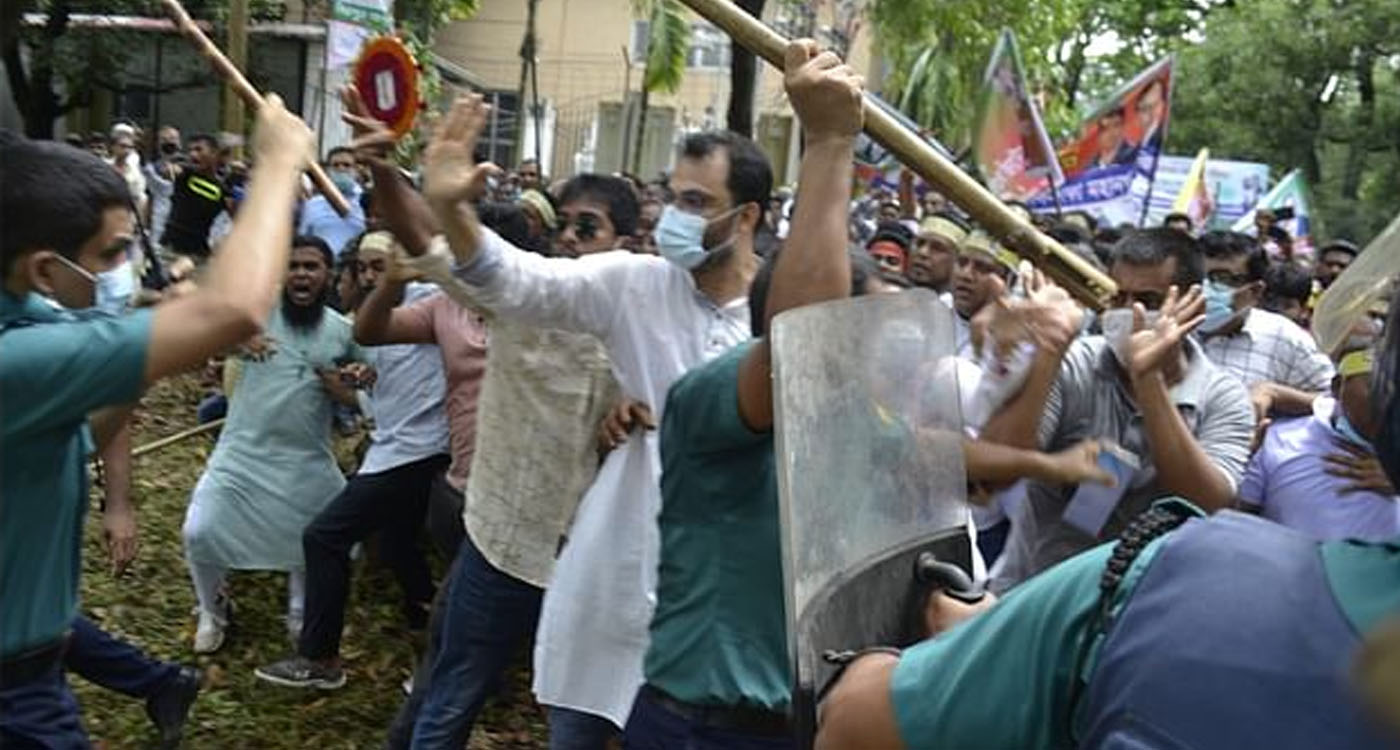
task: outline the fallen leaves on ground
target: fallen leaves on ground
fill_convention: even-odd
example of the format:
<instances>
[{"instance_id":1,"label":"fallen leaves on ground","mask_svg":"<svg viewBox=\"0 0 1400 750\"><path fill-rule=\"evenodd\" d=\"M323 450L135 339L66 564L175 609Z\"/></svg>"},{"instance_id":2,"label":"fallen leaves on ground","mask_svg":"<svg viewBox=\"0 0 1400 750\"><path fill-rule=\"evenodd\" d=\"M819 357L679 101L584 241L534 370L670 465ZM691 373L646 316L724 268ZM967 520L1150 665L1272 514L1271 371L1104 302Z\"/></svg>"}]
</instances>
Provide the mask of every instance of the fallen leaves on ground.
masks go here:
<instances>
[{"instance_id":1,"label":"fallen leaves on ground","mask_svg":"<svg viewBox=\"0 0 1400 750\"><path fill-rule=\"evenodd\" d=\"M85 532L82 608L104 628L160 659L195 665L205 672L207 683L192 712L183 747L202 750L353 750L382 747L388 726L403 699L401 683L411 673L414 642L401 620L397 586L387 571L356 562L345 639L347 686L334 692L292 690L262 683L253 676L253 668L287 656L293 651L283 621L286 599L286 574L233 572L229 583L236 606L235 621L221 652L201 658L192 653L195 599L183 558L181 530L189 495L212 448L213 436L198 436L136 459L132 485L140 527L141 553L126 575L113 578L102 545L100 514L94 505ZM543 715L529 693L528 652L521 654L497 699L489 704L468 747L474 750L521 750L546 747ZM147 750L155 737L140 701L97 687L71 675L87 729L96 746L114 750ZM193 426L200 390L194 375L161 383L145 397L134 424L134 444L139 446ZM353 441L342 441L337 453L347 458L354 450ZM435 571L445 571L444 560L434 560Z\"/></svg>"}]
</instances>

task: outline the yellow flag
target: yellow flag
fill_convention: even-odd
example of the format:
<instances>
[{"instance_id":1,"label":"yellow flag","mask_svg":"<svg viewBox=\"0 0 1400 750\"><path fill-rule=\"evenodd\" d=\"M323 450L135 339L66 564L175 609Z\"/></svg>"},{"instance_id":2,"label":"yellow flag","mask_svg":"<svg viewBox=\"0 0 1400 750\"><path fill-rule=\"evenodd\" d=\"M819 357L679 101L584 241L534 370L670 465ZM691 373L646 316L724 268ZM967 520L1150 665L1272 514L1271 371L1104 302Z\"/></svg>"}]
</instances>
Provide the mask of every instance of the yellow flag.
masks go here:
<instances>
[{"instance_id":1,"label":"yellow flag","mask_svg":"<svg viewBox=\"0 0 1400 750\"><path fill-rule=\"evenodd\" d=\"M1192 226L1201 229L1205 227L1214 211L1214 207L1210 189L1206 179L1206 169L1210 151L1203 147L1198 154L1179 193L1172 206L1172 212L1186 214L1191 220Z\"/></svg>"}]
</instances>

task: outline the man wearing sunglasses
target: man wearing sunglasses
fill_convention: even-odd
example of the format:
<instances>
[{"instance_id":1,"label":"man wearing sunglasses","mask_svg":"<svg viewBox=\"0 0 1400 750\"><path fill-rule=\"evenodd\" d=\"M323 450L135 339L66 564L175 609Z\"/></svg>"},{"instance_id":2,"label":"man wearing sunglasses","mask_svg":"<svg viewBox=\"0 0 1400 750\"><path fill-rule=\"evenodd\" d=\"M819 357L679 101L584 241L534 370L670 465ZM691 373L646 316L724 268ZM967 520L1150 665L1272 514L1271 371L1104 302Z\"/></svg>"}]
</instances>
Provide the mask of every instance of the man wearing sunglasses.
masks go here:
<instances>
[{"instance_id":1,"label":"man wearing sunglasses","mask_svg":"<svg viewBox=\"0 0 1400 750\"><path fill-rule=\"evenodd\" d=\"M630 238L636 230L639 213L639 206L635 191L622 179L605 175L583 174L570 179L563 187L560 193L558 216L560 227L555 243L557 254L566 257L576 257L619 248L622 238Z\"/></svg>"},{"instance_id":2,"label":"man wearing sunglasses","mask_svg":"<svg viewBox=\"0 0 1400 750\"><path fill-rule=\"evenodd\" d=\"M589 333L603 341L625 395L650 405L659 419L667 388L689 369L713 358L751 336L746 293L759 264L753 238L772 187L771 168L753 141L727 133L700 133L684 141L669 185L677 200L665 208L655 231L660 258L627 253L602 253L577 259L543 258L516 248L480 226L468 200L483 168L473 163L472 150L486 114L478 96L458 100L423 159L425 196L446 233L446 242L436 241L432 253L450 252L456 273L484 308L500 318ZM626 720L640 685L656 575L660 460L654 432L630 440L609 454L581 503L545 596L536 640L535 693L550 708L551 747L600 747Z\"/></svg>"},{"instance_id":3,"label":"man wearing sunglasses","mask_svg":"<svg viewBox=\"0 0 1400 750\"><path fill-rule=\"evenodd\" d=\"M1335 368L1310 335L1284 316L1257 308L1264 295L1269 262L1262 246L1252 237L1237 232L1212 231L1200 237L1206 277L1204 286L1205 316L1200 328L1201 347L1213 363L1239 378L1249 390L1259 422L1272 415L1299 416L1311 413L1312 402L1330 389Z\"/></svg>"},{"instance_id":4,"label":"man wearing sunglasses","mask_svg":"<svg viewBox=\"0 0 1400 750\"><path fill-rule=\"evenodd\" d=\"M1194 239L1175 230L1159 228L1132 232L1113 247L1109 271L1120 291L1101 318L1104 335L1076 339L1081 313L1070 304L1011 303L1010 309L1025 315L1036 346L1024 386L989 419L980 437L986 441L1056 452L1088 437L1113 442L1135 457L1137 467L1126 461L1117 497L1076 498L1071 491L1034 482L1029 485L1027 501L1014 513L1003 573L993 587L1003 590L1117 533L1156 499L1178 495L1210 512L1231 505L1247 460L1255 421L1245 390L1236 378L1212 364L1188 334L1202 323L1200 252Z\"/></svg>"}]
</instances>

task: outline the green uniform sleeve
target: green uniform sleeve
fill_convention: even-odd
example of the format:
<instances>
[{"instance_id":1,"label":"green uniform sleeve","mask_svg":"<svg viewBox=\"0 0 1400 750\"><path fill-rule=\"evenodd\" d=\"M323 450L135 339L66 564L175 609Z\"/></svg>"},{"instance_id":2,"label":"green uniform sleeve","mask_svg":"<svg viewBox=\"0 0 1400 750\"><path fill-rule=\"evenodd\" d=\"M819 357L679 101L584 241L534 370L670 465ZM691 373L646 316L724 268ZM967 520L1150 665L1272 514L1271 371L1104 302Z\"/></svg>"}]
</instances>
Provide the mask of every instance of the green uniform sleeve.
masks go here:
<instances>
[{"instance_id":1,"label":"green uniform sleeve","mask_svg":"<svg viewBox=\"0 0 1400 750\"><path fill-rule=\"evenodd\" d=\"M937 637L909 649L902 656L892 679L892 695L900 734L909 750L928 748L1028 749L1065 747L1071 744L1069 706L1071 678L1098 601L1098 585L1113 545L1105 544L1076 556L1017 587L990 610Z\"/></svg>"},{"instance_id":2,"label":"green uniform sleeve","mask_svg":"<svg viewBox=\"0 0 1400 750\"><path fill-rule=\"evenodd\" d=\"M75 322L54 322L14 328L0 336L0 402L5 405L6 432L13 436L32 434L78 421L97 408L136 401L144 386L145 366L151 331L152 313L148 309L119 317L101 318Z\"/></svg>"}]
</instances>

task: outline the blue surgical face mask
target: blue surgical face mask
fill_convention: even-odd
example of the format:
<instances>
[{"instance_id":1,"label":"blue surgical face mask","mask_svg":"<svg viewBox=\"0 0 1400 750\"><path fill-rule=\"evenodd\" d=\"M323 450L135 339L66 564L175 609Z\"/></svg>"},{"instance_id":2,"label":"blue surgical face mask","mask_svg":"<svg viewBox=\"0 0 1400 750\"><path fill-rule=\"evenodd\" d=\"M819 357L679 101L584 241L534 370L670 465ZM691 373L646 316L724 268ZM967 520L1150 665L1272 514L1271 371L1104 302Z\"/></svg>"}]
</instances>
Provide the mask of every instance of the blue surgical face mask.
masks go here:
<instances>
[{"instance_id":1,"label":"blue surgical face mask","mask_svg":"<svg viewBox=\"0 0 1400 750\"><path fill-rule=\"evenodd\" d=\"M1203 293L1205 304L1205 318L1200 327L1202 331L1207 332L1217 331L1227 324L1233 317L1235 313L1233 306L1235 290L1228 285L1206 279L1203 288Z\"/></svg>"},{"instance_id":2,"label":"blue surgical face mask","mask_svg":"<svg viewBox=\"0 0 1400 750\"><path fill-rule=\"evenodd\" d=\"M702 216L684 211L672 205L666 205L654 230L654 237L660 256L686 270L693 270L706 260L708 254L721 250L733 242L732 238L713 248L705 248L703 242L705 231L709 224L733 214L740 209L739 205L709 221Z\"/></svg>"},{"instance_id":3,"label":"blue surgical face mask","mask_svg":"<svg viewBox=\"0 0 1400 750\"><path fill-rule=\"evenodd\" d=\"M359 190L358 184L353 174L347 172L336 170L329 170L329 176L331 181L341 193L345 197L350 198L357 194Z\"/></svg>"},{"instance_id":4,"label":"blue surgical face mask","mask_svg":"<svg viewBox=\"0 0 1400 750\"><path fill-rule=\"evenodd\" d=\"M1370 453L1374 453L1375 449L1371 442L1360 434L1354 425L1348 418L1339 402L1333 427L1342 438L1361 447Z\"/></svg>"}]
</instances>

